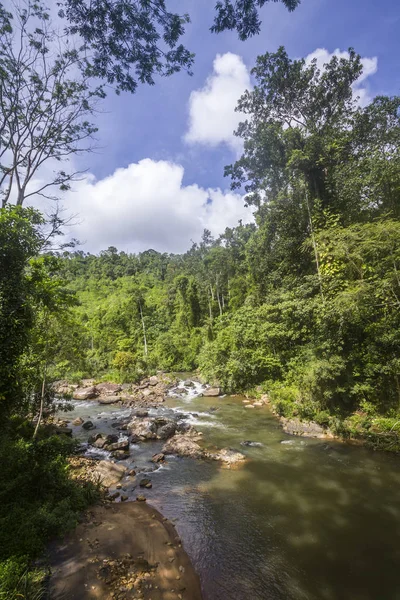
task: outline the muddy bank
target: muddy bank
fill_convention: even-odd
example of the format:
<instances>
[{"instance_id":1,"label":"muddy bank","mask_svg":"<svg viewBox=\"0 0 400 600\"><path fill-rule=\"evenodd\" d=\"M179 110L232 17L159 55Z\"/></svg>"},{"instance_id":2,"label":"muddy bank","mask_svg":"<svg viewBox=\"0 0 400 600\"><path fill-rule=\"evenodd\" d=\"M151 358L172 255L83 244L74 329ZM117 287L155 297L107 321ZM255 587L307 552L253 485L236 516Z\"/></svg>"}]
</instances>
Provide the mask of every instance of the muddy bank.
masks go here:
<instances>
[{"instance_id":1,"label":"muddy bank","mask_svg":"<svg viewBox=\"0 0 400 600\"><path fill-rule=\"evenodd\" d=\"M55 544L50 550L52 575L49 584L49 596L51 600L128 600L132 599L153 600L202 600L199 579L183 547L174 526L155 509L144 502L130 502L98 506L88 512L84 521L60 543Z\"/></svg>"}]
</instances>

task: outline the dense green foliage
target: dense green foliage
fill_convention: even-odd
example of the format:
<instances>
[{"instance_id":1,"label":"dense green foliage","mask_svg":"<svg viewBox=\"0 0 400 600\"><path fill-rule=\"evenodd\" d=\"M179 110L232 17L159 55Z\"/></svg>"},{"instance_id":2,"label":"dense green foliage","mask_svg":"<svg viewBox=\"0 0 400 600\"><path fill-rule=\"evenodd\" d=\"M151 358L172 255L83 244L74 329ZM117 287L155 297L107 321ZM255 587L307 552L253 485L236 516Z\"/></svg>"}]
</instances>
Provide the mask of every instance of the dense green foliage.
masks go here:
<instances>
[{"instance_id":1,"label":"dense green foliage","mask_svg":"<svg viewBox=\"0 0 400 600\"><path fill-rule=\"evenodd\" d=\"M92 375L129 379L156 369L190 370L197 367L208 380L219 382L227 392L258 388L268 392L279 414L313 419L342 431L368 430L372 437L382 414L389 419L392 435L398 428L397 416L400 408L400 283L399 272L400 248L400 142L399 98L378 97L362 109L351 88L362 72L360 57L350 50L348 59L334 57L321 73L315 62L292 61L281 47L277 53L260 56L253 72L257 85L240 99L239 108L247 117L236 132L244 141L244 154L226 170L234 188L245 187L247 202L255 207L256 224L229 229L215 241L206 230L201 242L179 257L150 251L134 256L110 248L98 256L77 252L63 255L63 274L80 301L75 313L83 354L58 364L55 376Z\"/></svg>"},{"instance_id":2,"label":"dense green foliage","mask_svg":"<svg viewBox=\"0 0 400 600\"><path fill-rule=\"evenodd\" d=\"M41 598L41 574L29 570L29 561L40 553L50 538L65 531L76 523L80 511L98 496L95 486L81 484L69 478L67 459L75 449L73 441L52 435L50 429L40 428L35 438L33 419L38 414L40 405L45 408L50 406L53 398L46 383L46 373L56 348L59 360L63 355L62 341L63 330L69 330L71 295L65 291L57 273L58 260L51 256L37 256L45 245L45 237L41 230L42 218L35 210L18 207L7 207L0 210L0 410L1 424L0 449L0 599L24 598L30 600Z\"/></svg>"}]
</instances>

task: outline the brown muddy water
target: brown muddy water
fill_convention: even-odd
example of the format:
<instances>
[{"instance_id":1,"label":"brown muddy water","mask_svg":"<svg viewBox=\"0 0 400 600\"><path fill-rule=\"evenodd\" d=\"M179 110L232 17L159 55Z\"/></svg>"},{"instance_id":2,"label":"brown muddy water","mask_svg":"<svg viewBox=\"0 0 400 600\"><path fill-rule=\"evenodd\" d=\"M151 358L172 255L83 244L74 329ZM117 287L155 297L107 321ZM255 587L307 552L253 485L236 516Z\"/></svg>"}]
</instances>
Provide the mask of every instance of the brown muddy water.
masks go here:
<instances>
[{"instance_id":1,"label":"brown muddy water","mask_svg":"<svg viewBox=\"0 0 400 600\"><path fill-rule=\"evenodd\" d=\"M124 492L134 501L139 488L135 489L141 476L151 477L153 488L145 491L148 501L173 521L200 576L205 600L400 600L400 458L334 442L291 437L283 433L276 419L267 408L245 409L240 397L206 398L189 395L183 398L171 398L160 408L149 414L186 413L186 417L203 435L208 444L241 450L250 459L238 469L227 469L214 462L170 457L166 465L153 472L150 457L162 447L162 442L150 442L131 446L131 460L124 463L144 470ZM93 402L73 402L74 410L67 416L71 420L77 416L91 417L99 432L114 432L112 422L131 413L116 406L101 406ZM91 433L75 426L73 434L84 443ZM241 446L242 441L258 442L257 446ZM98 458L108 458L107 452L98 451Z\"/></svg>"}]
</instances>

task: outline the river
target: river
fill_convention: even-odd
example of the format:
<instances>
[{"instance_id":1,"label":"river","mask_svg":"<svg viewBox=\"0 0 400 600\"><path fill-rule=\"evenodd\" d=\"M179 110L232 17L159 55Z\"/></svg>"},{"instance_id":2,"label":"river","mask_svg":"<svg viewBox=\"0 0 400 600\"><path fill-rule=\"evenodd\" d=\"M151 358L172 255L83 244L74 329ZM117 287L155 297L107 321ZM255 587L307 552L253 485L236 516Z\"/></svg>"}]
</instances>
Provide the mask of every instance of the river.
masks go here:
<instances>
[{"instance_id":1,"label":"river","mask_svg":"<svg viewBox=\"0 0 400 600\"><path fill-rule=\"evenodd\" d=\"M332 441L295 438L283 433L277 420L267 407L245 410L241 397L208 398L195 396L199 386L184 398L170 398L158 409L149 414L167 414L178 411L188 413L189 421L204 434L205 441L218 447L232 447L245 453L249 460L238 468L228 469L215 462L169 457L167 463L149 475L154 486L145 492L147 500L173 521L201 579L205 600L400 600L400 463L398 457ZM73 402L74 410L67 416L71 420L77 416L91 418L100 432L115 432L111 424L131 411L114 406L101 406L95 401ZM122 463L146 471L152 469L151 456L161 450L162 442L149 442L131 446L132 461ZM84 443L92 432L86 432L80 427L74 427L74 435ZM139 489L130 484L123 493L134 501ZM260 443L256 446L241 446L244 440ZM107 459L107 454L98 450L96 456Z\"/></svg>"}]
</instances>

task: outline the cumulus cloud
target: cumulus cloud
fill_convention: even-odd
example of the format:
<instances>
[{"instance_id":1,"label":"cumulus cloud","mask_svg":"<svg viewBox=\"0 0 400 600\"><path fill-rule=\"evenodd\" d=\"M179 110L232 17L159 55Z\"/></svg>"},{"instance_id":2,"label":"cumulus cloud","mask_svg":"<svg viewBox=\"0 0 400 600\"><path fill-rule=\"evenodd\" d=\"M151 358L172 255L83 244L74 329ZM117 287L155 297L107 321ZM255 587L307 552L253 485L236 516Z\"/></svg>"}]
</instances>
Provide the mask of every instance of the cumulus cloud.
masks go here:
<instances>
[{"instance_id":1,"label":"cumulus cloud","mask_svg":"<svg viewBox=\"0 0 400 600\"><path fill-rule=\"evenodd\" d=\"M361 60L363 72L358 79L353 85L353 92L359 99L359 105L364 106L371 102L372 98L369 92L368 84L365 80L369 77L377 72L378 65L378 61L377 57L367 58L369 57L362 57ZM344 58L348 59L349 55L348 51L340 51L338 48L331 53L325 48L318 48L307 56L305 60L307 64L310 64L313 59L317 59L317 65L320 70L323 70L325 64L329 63L333 56L337 56L339 58Z\"/></svg>"},{"instance_id":2,"label":"cumulus cloud","mask_svg":"<svg viewBox=\"0 0 400 600\"><path fill-rule=\"evenodd\" d=\"M216 147L221 143L225 143L235 151L239 150L242 142L232 134L244 117L235 111L238 100L245 90L251 88L249 72L241 57L229 52L222 55L217 55L213 64L213 73L206 81L204 87L191 93L189 101L189 128L184 138L189 143L197 143Z\"/></svg>"},{"instance_id":3,"label":"cumulus cloud","mask_svg":"<svg viewBox=\"0 0 400 600\"><path fill-rule=\"evenodd\" d=\"M71 228L70 234L85 242L83 249L94 253L113 245L122 250L136 252L151 248L165 252L182 252L188 250L192 240L198 242L205 227L215 235L222 233L227 226L235 226L241 218L244 223L251 222L253 218L251 211L244 206L243 196L219 189L205 189L197 185L182 185L184 169L181 165L165 161L156 161L146 158L125 168L118 169L111 175L98 181L92 174L74 185L74 191L66 194L63 203L70 213L77 214L77 224Z\"/></svg>"}]
</instances>

